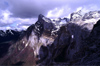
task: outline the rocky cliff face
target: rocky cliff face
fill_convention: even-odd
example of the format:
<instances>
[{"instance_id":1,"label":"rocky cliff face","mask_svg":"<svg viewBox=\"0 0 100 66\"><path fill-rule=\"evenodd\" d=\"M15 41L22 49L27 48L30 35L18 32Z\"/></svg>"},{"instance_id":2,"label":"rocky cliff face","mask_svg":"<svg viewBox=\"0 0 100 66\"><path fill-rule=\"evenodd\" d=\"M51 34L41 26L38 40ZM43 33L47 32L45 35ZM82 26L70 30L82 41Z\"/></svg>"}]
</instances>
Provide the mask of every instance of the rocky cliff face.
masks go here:
<instances>
[{"instance_id":1,"label":"rocky cliff face","mask_svg":"<svg viewBox=\"0 0 100 66\"><path fill-rule=\"evenodd\" d=\"M46 17L40 14L36 23L31 25L26 31L20 31L22 32L12 30L2 31L1 29L0 34L0 65L9 65L7 66L19 65L23 66L28 65L32 66L35 65L56 65L93 65L100 65L100 61L99 63L100 57L100 50L99 52L100 45L99 47L100 41L100 32L100 19L97 23L97 21L99 18L99 16L94 16L92 16L98 13L98 15L99 15L99 11L93 12L95 11L87 13L88 15L85 14L84 16L79 13L81 12L73 13L72 12L70 20L67 18L60 18L53 20ZM90 20L93 19L95 20Z\"/></svg>"},{"instance_id":2,"label":"rocky cliff face","mask_svg":"<svg viewBox=\"0 0 100 66\"><path fill-rule=\"evenodd\" d=\"M7 30L6 32L0 31L2 32L0 36L0 40L1 38L0 43L0 65L5 65L9 66L13 65L11 66L16 65L31 65L36 64L35 61L34 55L34 51L29 45L28 43L27 45L27 38L26 40L25 35L26 31L22 31L20 32L12 30ZM31 59L32 58L34 59Z\"/></svg>"},{"instance_id":3,"label":"rocky cliff face","mask_svg":"<svg viewBox=\"0 0 100 66\"><path fill-rule=\"evenodd\" d=\"M79 17L81 18L77 18L80 20L73 20L72 18L72 21L61 27L60 26L60 30L59 30L56 38L52 44L50 45L45 46L41 46L39 53L40 60L38 62L39 65L99 65L99 50L97 50L97 46L94 44L95 40L96 39L97 40L97 39L99 40L95 35L97 34L95 33L99 33L96 31L99 31L99 26L97 29L95 26L95 25L99 25L99 21L100 22L99 20L96 24L96 20L94 21L87 21L88 19L84 21L82 21L83 17ZM89 18L92 19L94 18ZM94 30L95 27L96 29ZM99 18L98 16L97 18ZM93 42L93 46L92 44ZM99 42L97 41L96 42ZM98 46L99 48L99 45Z\"/></svg>"},{"instance_id":4,"label":"rocky cliff face","mask_svg":"<svg viewBox=\"0 0 100 66\"><path fill-rule=\"evenodd\" d=\"M99 30L100 24L99 26L100 21L98 21L94 26L92 31L91 32L87 29L86 28L82 28L82 27L76 24L71 23L66 26L61 27L59 31L58 37L56 38L52 44L53 45L49 45L45 47L43 46L41 46L40 53L40 58L41 58L39 62L40 62L40 65L98 65L100 64L99 61L100 60L99 53ZM43 50L44 49L46 50Z\"/></svg>"}]
</instances>

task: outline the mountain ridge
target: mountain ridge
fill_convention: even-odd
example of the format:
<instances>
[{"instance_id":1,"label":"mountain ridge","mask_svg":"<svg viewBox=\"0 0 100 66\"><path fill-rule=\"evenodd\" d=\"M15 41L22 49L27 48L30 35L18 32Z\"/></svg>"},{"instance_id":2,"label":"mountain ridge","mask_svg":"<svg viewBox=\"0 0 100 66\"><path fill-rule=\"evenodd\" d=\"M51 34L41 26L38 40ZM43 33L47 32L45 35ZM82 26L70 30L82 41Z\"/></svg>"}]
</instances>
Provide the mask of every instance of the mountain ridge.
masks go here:
<instances>
[{"instance_id":1,"label":"mountain ridge","mask_svg":"<svg viewBox=\"0 0 100 66\"><path fill-rule=\"evenodd\" d=\"M80 12L71 14L71 18L70 19L66 18L58 18L57 20L53 20L48 18L41 14L38 17L38 19L35 24L33 24L26 29L28 30L23 31L19 31L9 30L5 31L5 32L1 30L0 33L0 55L0 65L9 65L7 66L14 65L19 65L23 66L28 65L34 66L33 65L70 65L100 65L99 60L100 59L99 54L99 48L100 38L99 40L100 34L99 36L100 28L99 30L100 25L100 21L98 15L97 17L93 16L92 18L93 14L100 13L99 11L94 11L87 13L89 15L83 18L85 19L84 21L82 16L81 18ZM79 17L79 18L76 16L77 14ZM94 19L94 21L92 20L90 19ZM74 17L72 16L75 15ZM5 47L6 45L6 49ZM74 18L75 17L77 18Z\"/></svg>"}]
</instances>

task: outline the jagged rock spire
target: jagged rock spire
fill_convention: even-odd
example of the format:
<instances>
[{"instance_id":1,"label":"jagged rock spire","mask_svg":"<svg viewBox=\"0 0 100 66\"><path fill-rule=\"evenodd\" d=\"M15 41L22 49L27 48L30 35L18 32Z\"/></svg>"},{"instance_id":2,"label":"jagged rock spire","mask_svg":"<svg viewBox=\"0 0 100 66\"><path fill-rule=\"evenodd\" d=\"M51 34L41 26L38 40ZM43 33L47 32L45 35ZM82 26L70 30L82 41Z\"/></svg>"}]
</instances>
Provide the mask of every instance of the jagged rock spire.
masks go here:
<instances>
[{"instance_id":1,"label":"jagged rock spire","mask_svg":"<svg viewBox=\"0 0 100 66\"><path fill-rule=\"evenodd\" d=\"M41 21L44 16L45 15L39 14L38 18L38 22L40 19Z\"/></svg>"}]
</instances>

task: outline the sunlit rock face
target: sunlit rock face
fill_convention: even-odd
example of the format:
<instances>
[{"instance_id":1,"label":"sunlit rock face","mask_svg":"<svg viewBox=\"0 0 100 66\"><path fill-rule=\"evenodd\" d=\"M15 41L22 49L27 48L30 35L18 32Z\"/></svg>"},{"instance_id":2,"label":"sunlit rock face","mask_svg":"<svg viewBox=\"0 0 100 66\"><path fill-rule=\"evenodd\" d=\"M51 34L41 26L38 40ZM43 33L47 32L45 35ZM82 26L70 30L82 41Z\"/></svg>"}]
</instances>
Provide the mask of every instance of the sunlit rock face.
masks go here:
<instances>
[{"instance_id":1,"label":"sunlit rock face","mask_svg":"<svg viewBox=\"0 0 100 66\"><path fill-rule=\"evenodd\" d=\"M19 65L23 66L28 65L35 65L36 64L35 60L37 59L35 58L34 57L34 52L33 48L30 47L28 41L26 37L26 31L22 31L20 32L12 30L7 30L7 31L2 33L4 33L3 36L1 32L1 36L0 39L1 39L4 41L0 41L0 65L5 65L9 66L13 65L11 66L15 65Z\"/></svg>"},{"instance_id":2,"label":"sunlit rock face","mask_svg":"<svg viewBox=\"0 0 100 66\"><path fill-rule=\"evenodd\" d=\"M36 64L36 60L40 59L39 54L40 47L43 45L44 46L51 45L56 37L56 36L52 34L52 31L55 30L55 27L50 19L45 17L44 16L40 14L36 23L31 25L26 31L22 31L20 32L12 30L8 30L4 32L4 31L1 30L0 33L0 40L1 38L0 45L0 54L1 52L0 59L0 65L24 65L22 66L27 65L34 65Z\"/></svg>"},{"instance_id":3,"label":"sunlit rock face","mask_svg":"<svg viewBox=\"0 0 100 66\"><path fill-rule=\"evenodd\" d=\"M56 37L57 37L59 28L61 27L61 25L57 25L60 27L58 28L55 27L55 23L58 23L56 21L54 22L50 19L40 14L38 18L38 21L34 24L36 25L32 25L28 28L27 32L29 36L27 36L28 38L28 42L29 42L31 47L33 48L35 57L38 56L38 59L40 59L39 55L39 51L41 46L46 46L51 45ZM29 34L30 32L30 36Z\"/></svg>"}]
</instances>

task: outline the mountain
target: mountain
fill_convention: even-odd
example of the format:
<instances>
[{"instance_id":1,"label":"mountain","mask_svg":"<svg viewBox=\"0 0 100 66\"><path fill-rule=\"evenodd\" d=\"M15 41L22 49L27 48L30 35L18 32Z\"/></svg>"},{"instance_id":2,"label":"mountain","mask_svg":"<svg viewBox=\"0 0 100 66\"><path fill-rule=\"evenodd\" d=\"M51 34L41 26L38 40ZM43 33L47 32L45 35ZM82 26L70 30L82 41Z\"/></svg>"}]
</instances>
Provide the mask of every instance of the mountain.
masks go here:
<instances>
[{"instance_id":1,"label":"mountain","mask_svg":"<svg viewBox=\"0 0 100 66\"><path fill-rule=\"evenodd\" d=\"M73 22L82 21L86 21L91 20L92 22L94 18L95 21L97 18L97 21L100 17L100 11L91 11L87 13L83 13L81 10L77 12L73 12L70 16L70 21L75 21Z\"/></svg>"},{"instance_id":2,"label":"mountain","mask_svg":"<svg viewBox=\"0 0 100 66\"><path fill-rule=\"evenodd\" d=\"M24 35L25 30L24 32L24 30L20 31L14 30L5 30L7 31L0 30L0 43L12 40L16 40L15 41L19 39L20 36Z\"/></svg>"},{"instance_id":3,"label":"mountain","mask_svg":"<svg viewBox=\"0 0 100 66\"><path fill-rule=\"evenodd\" d=\"M82 19L82 20L95 19L100 18L100 11L91 11L87 13L85 13L85 14Z\"/></svg>"},{"instance_id":4,"label":"mountain","mask_svg":"<svg viewBox=\"0 0 100 66\"><path fill-rule=\"evenodd\" d=\"M71 28L73 25L73 29L77 29L75 31L67 30L66 32L66 27L68 28L69 24L66 26L67 27L63 26L65 27L61 27L60 32L58 36L54 41L52 45L46 47L44 48L42 45L41 50L48 48L47 49L49 50L45 51L47 52L41 51L40 54L41 55L41 53L45 54L41 56L39 56L43 59L43 57L45 60L40 60L40 65L90 65L88 66L95 65L100 65L99 61L100 59L99 55L100 55L99 51L100 47L99 44L100 42L99 37L100 37L99 33L100 29L99 30L100 26L100 19L94 26L92 32L91 30L90 34L87 33L89 33L86 29L82 29L81 27L76 24L70 23L71 26L72 24ZM71 31L73 34L72 36ZM45 55L46 56L45 57L43 56ZM84 34L85 32L85 36Z\"/></svg>"},{"instance_id":5,"label":"mountain","mask_svg":"<svg viewBox=\"0 0 100 66\"><path fill-rule=\"evenodd\" d=\"M70 16L70 21L78 21L82 19L81 9L80 11L72 13Z\"/></svg>"},{"instance_id":6,"label":"mountain","mask_svg":"<svg viewBox=\"0 0 100 66\"><path fill-rule=\"evenodd\" d=\"M42 65L53 65L51 66L60 65L90 65L88 66L95 65L100 65L100 61L99 63L100 57L99 58L100 53L99 53L100 48L99 43L100 45L100 31L99 27L100 29L99 11L93 11L86 13L83 15L82 16L81 11L77 12L75 12L70 15L70 19L65 17L63 18L54 19L50 19L41 14L38 17L38 19L36 23L28 27L27 30L23 31L12 30L8 30L4 31L0 30L0 65L5 65L10 66L17 65L26 66L31 65L29 66L37 65L41 66Z\"/></svg>"}]
</instances>

